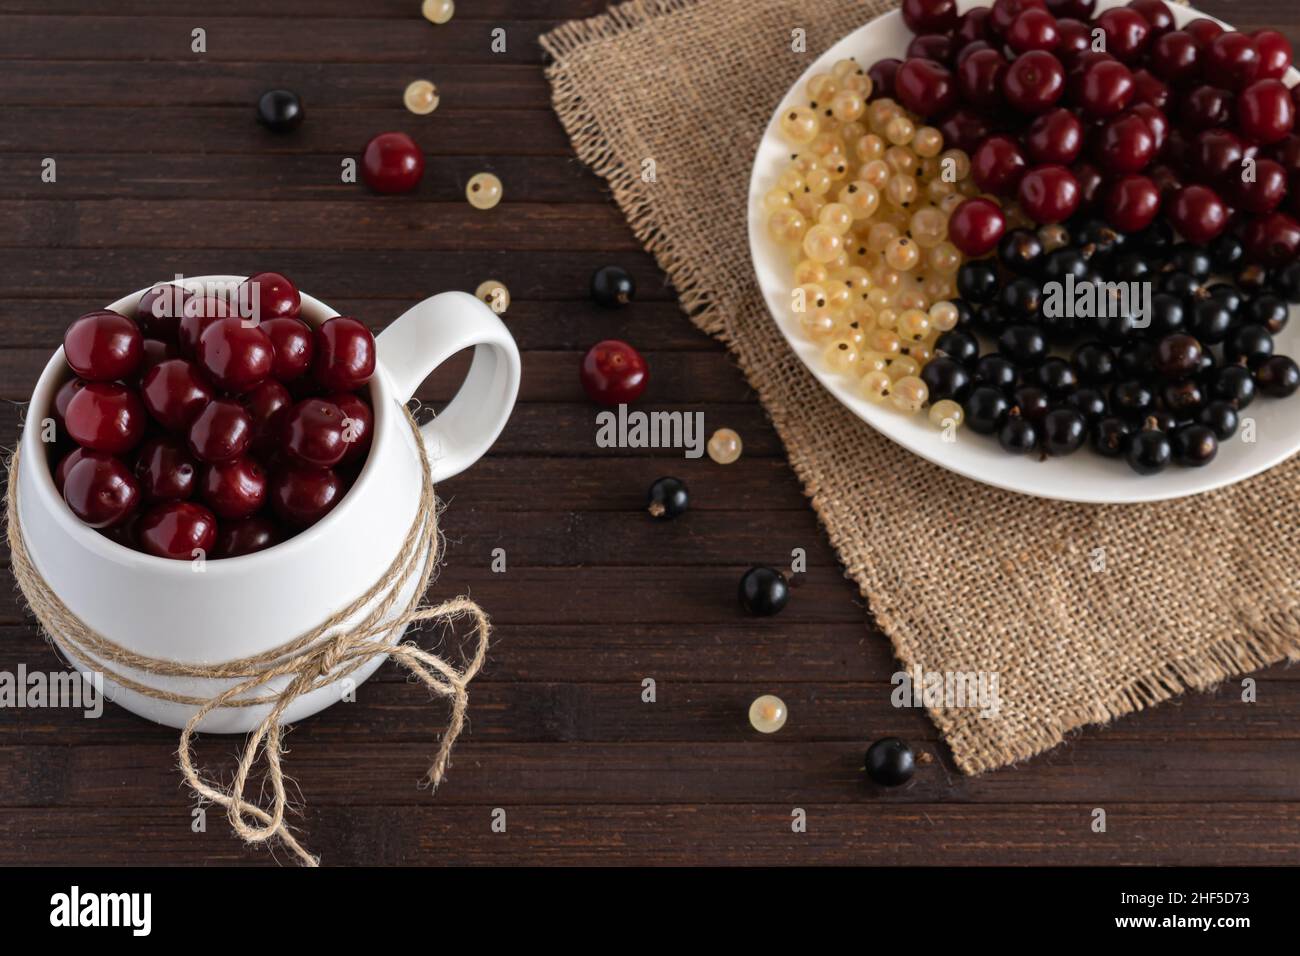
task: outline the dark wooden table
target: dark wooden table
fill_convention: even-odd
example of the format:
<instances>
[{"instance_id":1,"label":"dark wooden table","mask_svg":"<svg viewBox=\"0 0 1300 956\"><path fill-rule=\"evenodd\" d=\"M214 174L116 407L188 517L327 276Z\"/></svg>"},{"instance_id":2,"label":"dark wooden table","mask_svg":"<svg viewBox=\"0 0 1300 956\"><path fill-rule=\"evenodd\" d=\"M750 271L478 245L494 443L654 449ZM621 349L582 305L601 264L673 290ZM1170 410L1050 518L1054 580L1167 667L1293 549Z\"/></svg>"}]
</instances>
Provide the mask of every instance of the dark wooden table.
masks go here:
<instances>
[{"instance_id":1,"label":"dark wooden table","mask_svg":"<svg viewBox=\"0 0 1300 956\"><path fill-rule=\"evenodd\" d=\"M448 559L435 594L470 593L492 613L497 629L489 665L471 689L471 724L439 794L418 789L445 712L388 664L347 703L299 725L289 737L288 771L301 790L304 839L330 863L928 863L1300 863L1300 680L1282 667L1258 674L1258 703L1244 704L1236 682L1093 730L1022 766L969 779L958 774L925 714L890 707L891 651L822 535L762 410L724 350L692 327L597 178L580 166L551 110L536 37L562 19L599 13L603 0L467 0L451 24L437 28L419 18L419 0L113 0L0 0L0 366L8 411L0 417L0 446L13 447L30 387L70 319L162 277L273 270L378 328L427 294L502 278L514 297L506 319L525 354L521 403L490 457L444 487ZM66 710L0 710L0 863L272 863L272 854L244 849L215 811L204 833L191 833L192 800L175 773L176 734L112 707L97 721ZM743 434L746 456L729 468L667 452L602 451L576 374L581 351L601 337L626 338L644 351L654 374L644 407L704 411L708 430L728 425ZM340 161L389 128L410 131L429 156L418 195L380 198L339 182ZM810 561L788 609L775 620L747 619L735 607L736 579L752 563L785 564L798 546ZM863 784L862 751L873 738L902 735L928 760L909 787L887 793ZM0 598L0 671L58 667L8 587ZM303 94L309 119L294 136L274 137L252 122L253 103L264 89L284 86ZM1278 23L1300 40L1300 9L1264 0L1202 0L1205 8L1250 29ZM594 267L622 263L640 284L635 306L613 314L590 305L585 290ZM674 523L652 523L642 510L648 483L667 473L687 480L693 509ZM762 738L747 726L748 702L769 691L786 699L792 716L780 734ZM462 198L465 179L484 168L503 178L506 201L490 214L473 211ZM403 110L401 92L416 77L438 83L443 105L427 118ZM207 738L199 752L209 768L229 779L236 738ZM457 382L440 373L422 394L444 400ZM505 27L507 52L490 53L490 30ZM205 28L208 53L190 52L193 28ZM57 159L57 183L41 182L43 158ZM807 810L807 833L791 832L793 809ZM494 548L507 550L506 573L490 570ZM1090 828L1095 807L1107 810L1107 833ZM643 679L656 681L657 702L642 702ZM492 831L494 809L506 810L506 833Z\"/></svg>"}]
</instances>

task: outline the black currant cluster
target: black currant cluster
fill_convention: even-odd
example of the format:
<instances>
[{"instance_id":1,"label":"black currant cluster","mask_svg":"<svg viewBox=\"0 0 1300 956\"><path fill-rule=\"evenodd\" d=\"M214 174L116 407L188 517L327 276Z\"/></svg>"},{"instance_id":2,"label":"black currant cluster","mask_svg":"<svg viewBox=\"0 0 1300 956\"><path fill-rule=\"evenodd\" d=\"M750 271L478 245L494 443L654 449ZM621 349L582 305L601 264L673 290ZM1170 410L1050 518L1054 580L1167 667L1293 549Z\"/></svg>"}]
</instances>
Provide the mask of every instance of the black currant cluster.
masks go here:
<instances>
[{"instance_id":1,"label":"black currant cluster","mask_svg":"<svg viewBox=\"0 0 1300 956\"><path fill-rule=\"evenodd\" d=\"M921 371L932 402L950 398L963 404L966 427L977 433L994 435L1009 454L1070 455L1086 443L1105 457L1124 457L1138 474L1156 474L1172 461L1185 466L1205 466L1238 428L1238 415L1258 394L1285 398L1300 388L1300 367L1289 357L1275 354L1273 337L1287 325L1290 304L1300 304L1300 261L1271 273L1247 262L1239 239L1227 234L1205 248L1179 243L1167 225L1159 221L1142 233L1125 236L1097 220L1070 223L1061 246L1048 251L1040 234L1023 228L1005 234L996 257L968 262L957 273L959 326L937 339L934 359ZM1137 302L1127 311L1103 306L1095 317L1047 314L1045 285L1073 276L1076 290L1082 283L1151 282L1150 322L1144 326ZM981 341L995 343L995 349L981 354Z\"/></svg>"}]
</instances>

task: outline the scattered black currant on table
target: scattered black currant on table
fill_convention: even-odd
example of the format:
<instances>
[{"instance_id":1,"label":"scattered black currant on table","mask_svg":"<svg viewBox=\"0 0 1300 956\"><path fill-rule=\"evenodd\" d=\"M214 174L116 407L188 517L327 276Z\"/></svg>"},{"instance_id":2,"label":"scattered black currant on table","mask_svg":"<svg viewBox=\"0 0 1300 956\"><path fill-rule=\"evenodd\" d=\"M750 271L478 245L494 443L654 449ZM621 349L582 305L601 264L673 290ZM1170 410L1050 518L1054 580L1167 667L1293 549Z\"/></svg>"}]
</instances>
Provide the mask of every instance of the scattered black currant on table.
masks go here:
<instances>
[{"instance_id":1,"label":"scattered black currant on table","mask_svg":"<svg viewBox=\"0 0 1300 956\"><path fill-rule=\"evenodd\" d=\"M673 477L664 477L655 481L649 489L647 510L651 516L657 519L671 519L679 516L687 510L689 503L688 489L683 481Z\"/></svg>"},{"instance_id":2,"label":"scattered black currant on table","mask_svg":"<svg viewBox=\"0 0 1300 956\"><path fill-rule=\"evenodd\" d=\"M1275 337L1287 327L1290 308L1300 304L1300 262L1269 270L1249 262L1242 239L1229 232L1204 246L1179 241L1162 219L1140 234L1124 235L1099 220L1082 217L1066 224L1069 242L1048 251L1040 234L1026 228L1006 232L992 257L965 262L956 274L958 327L935 342L935 359L922 371L933 400L951 399L962 403L968 430L994 438L1007 453L1035 458L1069 455L1086 446L1102 457L1123 458L1138 475L1156 474L1171 466L1206 467L1239 429L1241 412L1259 396L1284 399L1300 391L1300 365L1276 350ZM1048 315L1049 282L1065 282L1068 276L1076 282L1149 282L1152 293L1149 319L1136 307L1089 319Z\"/></svg>"},{"instance_id":3,"label":"scattered black currant on table","mask_svg":"<svg viewBox=\"0 0 1300 956\"><path fill-rule=\"evenodd\" d=\"M904 741L895 737L887 737L874 742L868 749L865 756L865 770L868 778L877 784L890 787L903 785L909 781L914 774L916 765L914 753Z\"/></svg>"},{"instance_id":4,"label":"scattered black currant on table","mask_svg":"<svg viewBox=\"0 0 1300 956\"><path fill-rule=\"evenodd\" d=\"M591 279L591 294L594 301L607 308L620 308L629 304L635 295L636 285L630 273L618 266L607 266L596 270Z\"/></svg>"},{"instance_id":5,"label":"scattered black currant on table","mask_svg":"<svg viewBox=\"0 0 1300 956\"><path fill-rule=\"evenodd\" d=\"M257 106L257 116L260 123L275 132L289 132L301 124L305 116L303 105L297 94L288 90L276 89L265 92L259 99Z\"/></svg>"},{"instance_id":6,"label":"scattered black currant on table","mask_svg":"<svg viewBox=\"0 0 1300 956\"><path fill-rule=\"evenodd\" d=\"M788 601L789 589L786 579L780 572L771 567L753 567L743 575L739 587L739 597L741 605L748 613L758 616L771 616L782 610Z\"/></svg>"}]
</instances>

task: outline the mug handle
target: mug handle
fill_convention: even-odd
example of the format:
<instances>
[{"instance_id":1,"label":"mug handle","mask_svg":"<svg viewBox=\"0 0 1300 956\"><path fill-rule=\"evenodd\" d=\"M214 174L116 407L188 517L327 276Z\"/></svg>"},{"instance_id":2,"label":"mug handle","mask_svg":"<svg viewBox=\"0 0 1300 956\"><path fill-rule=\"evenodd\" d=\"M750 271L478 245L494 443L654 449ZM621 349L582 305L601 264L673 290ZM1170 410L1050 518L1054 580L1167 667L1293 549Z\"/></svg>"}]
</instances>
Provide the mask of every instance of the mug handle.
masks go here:
<instances>
[{"instance_id":1,"label":"mug handle","mask_svg":"<svg viewBox=\"0 0 1300 956\"><path fill-rule=\"evenodd\" d=\"M435 483L451 477L468 468L488 450L502 430L516 401L521 375L521 363L516 343L498 316L484 302L464 292L452 291L426 298L399 317L377 337L377 356L389 377L399 402L407 402L427 376L455 353L473 346L474 356L466 379L446 409L421 428Z\"/></svg>"}]
</instances>

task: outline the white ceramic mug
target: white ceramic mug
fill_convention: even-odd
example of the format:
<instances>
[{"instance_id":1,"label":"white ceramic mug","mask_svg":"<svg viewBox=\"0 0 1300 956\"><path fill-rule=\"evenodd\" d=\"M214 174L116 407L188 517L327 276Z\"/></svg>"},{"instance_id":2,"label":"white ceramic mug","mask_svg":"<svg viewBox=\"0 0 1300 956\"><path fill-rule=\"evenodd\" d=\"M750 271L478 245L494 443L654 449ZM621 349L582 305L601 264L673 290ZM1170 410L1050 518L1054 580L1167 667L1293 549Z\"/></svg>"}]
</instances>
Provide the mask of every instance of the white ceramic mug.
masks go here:
<instances>
[{"instance_id":1,"label":"white ceramic mug","mask_svg":"<svg viewBox=\"0 0 1300 956\"><path fill-rule=\"evenodd\" d=\"M373 444L361 473L339 504L320 522L267 551L198 564L164 559L122 547L78 521L55 488L39 422L52 414L54 394L70 376L61 347L46 366L33 393L22 438L20 462L20 517L26 544L37 569L68 608L94 630L127 649L152 658L191 663L214 664L266 652L306 632L371 588L391 564L415 519L422 478L418 448L400 410L426 376L456 352L474 347L471 370L451 404L421 429L436 482L459 473L478 459L497 439L513 408L520 380L519 351L503 323L483 302L463 292L447 292L428 298L403 314L377 337L377 368L369 387L375 418ZM182 727L198 708L155 699L105 680L105 694L132 712L173 727ZM379 655L346 678L298 698L285 712L287 722L304 718L341 699L348 685L363 682L385 659ZM236 681L161 677L125 668L123 675L144 685L187 696L206 699L234 685ZM206 716L198 729L208 732L245 732L258 725L270 705L222 708ZM339 313L304 293L301 317L314 327ZM145 288L107 307L131 316ZM186 280L184 284L240 282L243 277L209 276ZM284 687L290 678L282 678L253 693L259 697ZM414 587L413 581L396 604L404 606Z\"/></svg>"}]
</instances>

